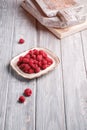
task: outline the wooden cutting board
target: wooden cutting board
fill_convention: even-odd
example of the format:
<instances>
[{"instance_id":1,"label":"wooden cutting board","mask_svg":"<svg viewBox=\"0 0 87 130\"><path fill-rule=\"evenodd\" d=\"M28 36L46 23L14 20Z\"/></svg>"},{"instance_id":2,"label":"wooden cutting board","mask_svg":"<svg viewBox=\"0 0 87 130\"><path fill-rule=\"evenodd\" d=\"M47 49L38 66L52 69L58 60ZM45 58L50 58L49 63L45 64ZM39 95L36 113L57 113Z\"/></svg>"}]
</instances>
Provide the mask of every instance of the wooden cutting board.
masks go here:
<instances>
[{"instance_id":1,"label":"wooden cutting board","mask_svg":"<svg viewBox=\"0 0 87 130\"><path fill-rule=\"evenodd\" d=\"M50 30L54 35L60 39L68 36L72 34L76 33L85 29L87 29L87 21L85 21L85 22L78 25L73 26L68 28L62 29L48 28L48 30Z\"/></svg>"},{"instance_id":2,"label":"wooden cutting board","mask_svg":"<svg viewBox=\"0 0 87 130\"><path fill-rule=\"evenodd\" d=\"M62 29L55 28L51 28L44 26L53 33L56 37L60 39L75 33L83 30L87 28L87 19L85 22L74 26ZM22 2L21 6L29 13L31 14L26 6L24 2ZM38 20L38 19L37 18L37 20Z\"/></svg>"}]
</instances>

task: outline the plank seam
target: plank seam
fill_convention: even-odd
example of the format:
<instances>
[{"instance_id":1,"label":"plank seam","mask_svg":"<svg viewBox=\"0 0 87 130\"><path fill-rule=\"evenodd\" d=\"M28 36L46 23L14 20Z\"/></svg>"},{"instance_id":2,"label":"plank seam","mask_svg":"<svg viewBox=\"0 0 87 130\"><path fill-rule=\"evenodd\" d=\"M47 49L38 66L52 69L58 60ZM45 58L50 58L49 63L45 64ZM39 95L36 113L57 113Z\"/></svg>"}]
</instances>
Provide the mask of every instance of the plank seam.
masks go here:
<instances>
[{"instance_id":1,"label":"plank seam","mask_svg":"<svg viewBox=\"0 0 87 130\"><path fill-rule=\"evenodd\" d=\"M64 92L65 93L64 87L64 83L63 70L62 57L62 49L61 40L60 42L60 50L61 62L61 66L62 74L62 78L63 82L62 80L63 86L63 98L64 106L64 110L65 122L65 130L67 130L67 121L66 111L66 107L65 103L66 105L65 96Z\"/></svg>"},{"instance_id":2,"label":"plank seam","mask_svg":"<svg viewBox=\"0 0 87 130\"><path fill-rule=\"evenodd\" d=\"M82 47L83 58L84 64L86 76L86 80L87 79L87 75L86 66L86 61L85 56L84 49L83 45L84 47L83 43L82 34L80 31L81 41L82 45L81 43Z\"/></svg>"}]
</instances>

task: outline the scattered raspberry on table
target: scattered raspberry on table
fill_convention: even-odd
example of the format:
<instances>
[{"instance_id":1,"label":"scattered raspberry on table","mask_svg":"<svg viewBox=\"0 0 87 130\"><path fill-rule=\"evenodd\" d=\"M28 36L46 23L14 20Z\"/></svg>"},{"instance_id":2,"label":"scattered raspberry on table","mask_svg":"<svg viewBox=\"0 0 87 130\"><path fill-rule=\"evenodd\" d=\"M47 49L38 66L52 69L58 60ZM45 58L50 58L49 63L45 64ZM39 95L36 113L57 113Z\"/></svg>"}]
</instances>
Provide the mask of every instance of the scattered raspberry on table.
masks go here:
<instances>
[{"instance_id":1,"label":"scattered raspberry on table","mask_svg":"<svg viewBox=\"0 0 87 130\"><path fill-rule=\"evenodd\" d=\"M26 88L24 91L24 95L27 96L31 96L32 94L32 90L30 88Z\"/></svg>"},{"instance_id":2,"label":"scattered raspberry on table","mask_svg":"<svg viewBox=\"0 0 87 130\"><path fill-rule=\"evenodd\" d=\"M44 70L48 67L53 64L53 60L49 57L45 51L41 50L33 49L34 50L30 50L25 56L20 56L18 62L17 61L17 66L25 73L31 74L36 73L37 73Z\"/></svg>"},{"instance_id":3,"label":"scattered raspberry on table","mask_svg":"<svg viewBox=\"0 0 87 130\"><path fill-rule=\"evenodd\" d=\"M19 42L17 43L22 44L26 41L25 40L21 38L20 40L19 38Z\"/></svg>"},{"instance_id":4,"label":"scattered raspberry on table","mask_svg":"<svg viewBox=\"0 0 87 130\"><path fill-rule=\"evenodd\" d=\"M19 98L19 102L22 103L26 102L25 101L25 97L24 96L20 96Z\"/></svg>"}]
</instances>

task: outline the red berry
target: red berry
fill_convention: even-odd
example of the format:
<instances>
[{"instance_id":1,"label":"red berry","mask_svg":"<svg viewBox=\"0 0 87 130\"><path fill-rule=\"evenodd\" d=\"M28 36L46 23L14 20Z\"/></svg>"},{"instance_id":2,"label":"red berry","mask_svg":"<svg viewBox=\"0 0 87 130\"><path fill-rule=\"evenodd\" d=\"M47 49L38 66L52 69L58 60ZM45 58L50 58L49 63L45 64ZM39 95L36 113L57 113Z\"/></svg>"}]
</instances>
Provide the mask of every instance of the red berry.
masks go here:
<instances>
[{"instance_id":1,"label":"red berry","mask_svg":"<svg viewBox=\"0 0 87 130\"><path fill-rule=\"evenodd\" d=\"M29 88L28 88L24 90L24 95L27 96L31 96L32 94L32 90Z\"/></svg>"},{"instance_id":2,"label":"red berry","mask_svg":"<svg viewBox=\"0 0 87 130\"><path fill-rule=\"evenodd\" d=\"M43 55L44 51L43 50L39 50L39 54Z\"/></svg>"},{"instance_id":3,"label":"red berry","mask_svg":"<svg viewBox=\"0 0 87 130\"><path fill-rule=\"evenodd\" d=\"M24 96L20 96L19 98L19 102L22 103L26 102L25 101L25 97Z\"/></svg>"},{"instance_id":4,"label":"red berry","mask_svg":"<svg viewBox=\"0 0 87 130\"><path fill-rule=\"evenodd\" d=\"M25 68L25 64L22 64L18 67L22 70Z\"/></svg>"},{"instance_id":5,"label":"red berry","mask_svg":"<svg viewBox=\"0 0 87 130\"><path fill-rule=\"evenodd\" d=\"M34 70L33 69L29 69L28 73L30 74L34 73Z\"/></svg>"},{"instance_id":6,"label":"red berry","mask_svg":"<svg viewBox=\"0 0 87 130\"><path fill-rule=\"evenodd\" d=\"M47 65L49 66L53 63L50 62L48 62Z\"/></svg>"},{"instance_id":7,"label":"red berry","mask_svg":"<svg viewBox=\"0 0 87 130\"><path fill-rule=\"evenodd\" d=\"M41 69L42 65L42 62L40 61L39 63L38 61L38 65Z\"/></svg>"},{"instance_id":8,"label":"red berry","mask_svg":"<svg viewBox=\"0 0 87 130\"><path fill-rule=\"evenodd\" d=\"M48 63L49 62L53 63L53 60L51 58L47 57L46 59Z\"/></svg>"},{"instance_id":9,"label":"red berry","mask_svg":"<svg viewBox=\"0 0 87 130\"><path fill-rule=\"evenodd\" d=\"M33 52L36 56L37 55L39 54L39 51L36 49L34 49Z\"/></svg>"},{"instance_id":10,"label":"red berry","mask_svg":"<svg viewBox=\"0 0 87 130\"><path fill-rule=\"evenodd\" d=\"M36 55L34 54L30 56L32 57L30 58L36 59Z\"/></svg>"},{"instance_id":11,"label":"red berry","mask_svg":"<svg viewBox=\"0 0 87 130\"><path fill-rule=\"evenodd\" d=\"M21 55L19 58L20 63L21 62L23 62L23 57Z\"/></svg>"},{"instance_id":12,"label":"red berry","mask_svg":"<svg viewBox=\"0 0 87 130\"><path fill-rule=\"evenodd\" d=\"M33 55L33 50L30 50L28 53L29 55Z\"/></svg>"},{"instance_id":13,"label":"red berry","mask_svg":"<svg viewBox=\"0 0 87 130\"><path fill-rule=\"evenodd\" d=\"M43 65L42 68L43 70L47 68L47 65Z\"/></svg>"},{"instance_id":14,"label":"red berry","mask_svg":"<svg viewBox=\"0 0 87 130\"><path fill-rule=\"evenodd\" d=\"M35 69L35 73L41 72L40 71L40 67L38 67Z\"/></svg>"},{"instance_id":15,"label":"red berry","mask_svg":"<svg viewBox=\"0 0 87 130\"><path fill-rule=\"evenodd\" d=\"M37 58L38 61L41 61L43 57L41 56L43 55L38 55Z\"/></svg>"},{"instance_id":16,"label":"red berry","mask_svg":"<svg viewBox=\"0 0 87 130\"><path fill-rule=\"evenodd\" d=\"M25 57L24 59L23 57L23 63L29 63L29 59Z\"/></svg>"},{"instance_id":17,"label":"red berry","mask_svg":"<svg viewBox=\"0 0 87 130\"><path fill-rule=\"evenodd\" d=\"M43 59L42 62L42 64L47 64L47 60Z\"/></svg>"},{"instance_id":18,"label":"red berry","mask_svg":"<svg viewBox=\"0 0 87 130\"><path fill-rule=\"evenodd\" d=\"M29 59L30 59L30 55L28 54L27 54L23 57Z\"/></svg>"},{"instance_id":19,"label":"red berry","mask_svg":"<svg viewBox=\"0 0 87 130\"><path fill-rule=\"evenodd\" d=\"M38 64L38 61L36 60L34 60L34 64Z\"/></svg>"},{"instance_id":20,"label":"red berry","mask_svg":"<svg viewBox=\"0 0 87 130\"><path fill-rule=\"evenodd\" d=\"M19 43L22 44L25 42L24 39L20 38L22 39L19 39Z\"/></svg>"},{"instance_id":21,"label":"red berry","mask_svg":"<svg viewBox=\"0 0 87 130\"><path fill-rule=\"evenodd\" d=\"M45 59L47 56L47 55L44 51L43 56Z\"/></svg>"},{"instance_id":22,"label":"red berry","mask_svg":"<svg viewBox=\"0 0 87 130\"><path fill-rule=\"evenodd\" d=\"M17 66L20 66L21 64L21 62L19 60L17 63Z\"/></svg>"}]
</instances>

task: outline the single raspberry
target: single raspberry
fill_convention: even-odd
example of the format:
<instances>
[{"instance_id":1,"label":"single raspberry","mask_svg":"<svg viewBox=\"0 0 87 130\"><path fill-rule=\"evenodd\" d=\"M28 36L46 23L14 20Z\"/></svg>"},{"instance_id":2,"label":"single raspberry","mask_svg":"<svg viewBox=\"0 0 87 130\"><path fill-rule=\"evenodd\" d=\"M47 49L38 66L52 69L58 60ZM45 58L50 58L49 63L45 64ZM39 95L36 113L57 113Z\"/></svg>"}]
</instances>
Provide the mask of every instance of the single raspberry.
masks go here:
<instances>
[{"instance_id":1,"label":"single raspberry","mask_svg":"<svg viewBox=\"0 0 87 130\"><path fill-rule=\"evenodd\" d=\"M31 63L30 63L30 65L34 70L35 64Z\"/></svg>"},{"instance_id":2,"label":"single raspberry","mask_svg":"<svg viewBox=\"0 0 87 130\"><path fill-rule=\"evenodd\" d=\"M46 64L42 66L42 68L43 70L47 68L47 65Z\"/></svg>"},{"instance_id":3,"label":"single raspberry","mask_svg":"<svg viewBox=\"0 0 87 130\"><path fill-rule=\"evenodd\" d=\"M34 59L30 58L29 61L29 63L34 63Z\"/></svg>"},{"instance_id":4,"label":"single raspberry","mask_svg":"<svg viewBox=\"0 0 87 130\"><path fill-rule=\"evenodd\" d=\"M40 71L40 67L38 67L35 69L35 73L41 72Z\"/></svg>"},{"instance_id":5,"label":"single raspberry","mask_svg":"<svg viewBox=\"0 0 87 130\"><path fill-rule=\"evenodd\" d=\"M38 61L36 60L34 60L34 64L38 64Z\"/></svg>"},{"instance_id":6,"label":"single raspberry","mask_svg":"<svg viewBox=\"0 0 87 130\"><path fill-rule=\"evenodd\" d=\"M42 62L42 64L47 64L47 60L43 59Z\"/></svg>"},{"instance_id":7,"label":"single raspberry","mask_svg":"<svg viewBox=\"0 0 87 130\"><path fill-rule=\"evenodd\" d=\"M20 66L19 64L19 67L22 71L25 67L25 64L21 64Z\"/></svg>"},{"instance_id":8,"label":"single raspberry","mask_svg":"<svg viewBox=\"0 0 87 130\"><path fill-rule=\"evenodd\" d=\"M24 39L20 38L22 39L19 39L19 43L22 44L25 42Z\"/></svg>"},{"instance_id":9,"label":"single raspberry","mask_svg":"<svg viewBox=\"0 0 87 130\"><path fill-rule=\"evenodd\" d=\"M19 98L19 102L22 103L26 102L25 101L25 97L24 96L20 96Z\"/></svg>"},{"instance_id":10,"label":"single raspberry","mask_svg":"<svg viewBox=\"0 0 87 130\"><path fill-rule=\"evenodd\" d=\"M36 59L36 55L34 54L30 56L32 57L30 58Z\"/></svg>"},{"instance_id":11,"label":"single raspberry","mask_svg":"<svg viewBox=\"0 0 87 130\"><path fill-rule=\"evenodd\" d=\"M41 50L39 50L39 54L41 54L45 59L47 57L47 53L45 51Z\"/></svg>"},{"instance_id":12,"label":"single raspberry","mask_svg":"<svg viewBox=\"0 0 87 130\"><path fill-rule=\"evenodd\" d=\"M41 55L45 58L47 58L47 54L45 52Z\"/></svg>"},{"instance_id":13,"label":"single raspberry","mask_svg":"<svg viewBox=\"0 0 87 130\"><path fill-rule=\"evenodd\" d=\"M49 67L52 63L53 62L48 62L47 64Z\"/></svg>"},{"instance_id":14,"label":"single raspberry","mask_svg":"<svg viewBox=\"0 0 87 130\"><path fill-rule=\"evenodd\" d=\"M19 60L17 63L17 66L20 66L21 64L21 62Z\"/></svg>"},{"instance_id":15,"label":"single raspberry","mask_svg":"<svg viewBox=\"0 0 87 130\"><path fill-rule=\"evenodd\" d=\"M29 63L29 59L25 57L24 59L23 57L23 63Z\"/></svg>"},{"instance_id":16,"label":"single raspberry","mask_svg":"<svg viewBox=\"0 0 87 130\"><path fill-rule=\"evenodd\" d=\"M27 96L31 96L32 94L32 90L30 88L26 88L24 91L24 95Z\"/></svg>"},{"instance_id":17,"label":"single raspberry","mask_svg":"<svg viewBox=\"0 0 87 130\"><path fill-rule=\"evenodd\" d=\"M38 55L37 58L38 61L41 61L43 59L42 55Z\"/></svg>"},{"instance_id":18,"label":"single raspberry","mask_svg":"<svg viewBox=\"0 0 87 130\"><path fill-rule=\"evenodd\" d=\"M44 51L43 50L39 50L39 54L43 55Z\"/></svg>"},{"instance_id":19,"label":"single raspberry","mask_svg":"<svg viewBox=\"0 0 87 130\"><path fill-rule=\"evenodd\" d=\"M23 56L20 56L19 59L20 62L23 62Z\"/></svg>"},{"instance_id":20,"label":"single raspberry","mask_svg":"<svg viewBox=\"0 0 87 130\"><path fill-rule=\"evenodd\" d=\"M28 73L30 74L34 73L34 70L33 69L29 69Z\"/></svg>"},{"instance_id":21,"label":"single raspberry","mask_svg":"<svg viewBox=\"0 0 87 130\"><path fill-rule=\"evenodd\" d=\"M38 65L41 69L42 65L42 62L40 61L39 63L38 61Z\"/></svg>"},{"instance_id":22,"label":"single raspberry","mask_svg":"<svg viewBox=\"0 0 87 130\"><path fill-rule=\"evenodd\" d=\"M51 58L47 57L46 59L48 63L49 62L53 63L53 60Z\"/></svg>"},{"instance_id":23,"label":"single raspberry","mask_svg":"<svg viewBox=\"0 0 87 130\"><path fill-rule=\"evenodd\" d=\"M30 55L28 54L27 54L23 57L29 59L30 59Z\"/></svg>"},{"instance_id":24,"label":"single raspberry","mask_svg":"<svg viewBox=\"0 0 87 130\"><path fill-rule=\"evenodd\" d=\"M33 50L30 50L28 53L30 56L33 55Z\"/></svg>"},{"instance_id":25,"label":"single raspberry","mask_svg":"<svg viewBox=\"0 0 87 130\"><path fill-rule=\"evenodd\" d=\"M39 54L39 51L36 49L34 49L33 52L36 56L37 55Z\"/></svg>"}]
</instances>

